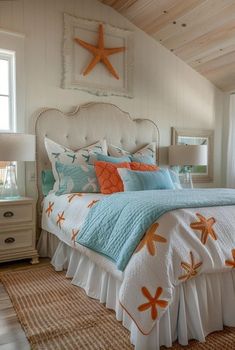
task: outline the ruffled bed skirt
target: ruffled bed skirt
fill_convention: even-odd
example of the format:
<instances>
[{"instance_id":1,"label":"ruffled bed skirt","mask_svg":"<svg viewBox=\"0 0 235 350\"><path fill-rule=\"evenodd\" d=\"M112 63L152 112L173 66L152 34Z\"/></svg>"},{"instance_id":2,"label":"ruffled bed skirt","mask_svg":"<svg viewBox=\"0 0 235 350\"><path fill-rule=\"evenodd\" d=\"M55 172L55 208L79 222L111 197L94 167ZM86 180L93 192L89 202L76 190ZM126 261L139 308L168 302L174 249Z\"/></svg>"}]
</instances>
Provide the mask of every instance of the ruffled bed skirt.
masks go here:
<instances>
[{"instance_id":1,"label":"ruffled bed skirt","mask_svg":"<svg viewBox=\"0 0 235 350\"><path fill-rule=\"evenodd\" d=\"M181 345L187 345L189 339L196 339L201 342L205 341L206 335L217 330L222 330L224 325L235 327L235 271L233 270L226 272L201 275L176 287L172 303L161 319L157 323L149 335L145 336L140 332L133 321L121 307L119 303L119 290L122 282L110 273L99 266L85 255L81 253L76 249L69 246L50 233L43 231L38 246L40 256L48 256L52 257L52 264L56 271L67 270L66 276L72 279L72 284L83 288L90 297L100 300L106 307L115 311L117 320L121 322L130 332L130 339L136 350L158 350L161 345L171 347L173 342L177 339Z\"/></svg>"}]
</instances>

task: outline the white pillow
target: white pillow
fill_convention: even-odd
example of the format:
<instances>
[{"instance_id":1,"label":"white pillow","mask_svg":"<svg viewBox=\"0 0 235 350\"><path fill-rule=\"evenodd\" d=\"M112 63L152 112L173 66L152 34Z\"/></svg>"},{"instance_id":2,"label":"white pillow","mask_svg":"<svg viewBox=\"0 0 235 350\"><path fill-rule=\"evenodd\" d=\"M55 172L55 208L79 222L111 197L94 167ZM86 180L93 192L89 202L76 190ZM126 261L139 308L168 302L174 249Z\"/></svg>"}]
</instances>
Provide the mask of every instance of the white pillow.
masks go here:
<instances>
[{"instance_id":1,"label":"white pillow","mask_svg":"<svg viewBox=\"0 0 235 350\"><path fill-rule=\"evenodd\" d=\"M57 161L63 164L77 164L84 165L88 164L90 156L100 153L107 155L107 144L105 139L101 140L96 143L81 149L74 151L67 148L57 143L46 137L45 138L45 147L50 161L52 166L52 171L55 179L55 183L52 192L58 191L59 187L59 179L55 164Z\"/></svg>"},{"instance_id":2,"label":"white pillow","mask_svg":"<svg viewBox=\"0 0 235 350\"><path fill-rule=\"evenodd\" d=\"M139 158L140 162L144 162L145 157L151 159L153 159L152 160L151 164L156 163L156 142L153 142L149 144L140 149L139 150L132 154L129 152L119 147L115 146L111 144L108 145L108 151L109 155L114 157L131 156L135 158ZM137 161L137 160L138 159L134 160ZM142 159L143 161L140 160Z\"/></svg>"}]
</instances>

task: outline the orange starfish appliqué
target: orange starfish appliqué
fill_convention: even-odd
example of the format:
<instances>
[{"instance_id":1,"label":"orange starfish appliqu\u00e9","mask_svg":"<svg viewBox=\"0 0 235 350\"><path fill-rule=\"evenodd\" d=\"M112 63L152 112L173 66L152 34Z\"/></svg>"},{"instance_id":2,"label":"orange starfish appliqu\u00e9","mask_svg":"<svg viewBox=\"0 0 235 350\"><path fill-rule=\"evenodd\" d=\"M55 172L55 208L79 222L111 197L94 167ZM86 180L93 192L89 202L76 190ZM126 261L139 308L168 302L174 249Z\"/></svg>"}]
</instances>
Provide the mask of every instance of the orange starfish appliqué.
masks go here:
<instances>
[{"instance_id":1,"label":"orange starfish appliqu\u00e9","mask_svg":"<svg viewBox=\"0 0 235 350\"><path fill-rule=\"evenodd\" d=\"M212 218L207 219L203 216L201 214L197 213L196 215L199 219L201 221L197 222L191 223L190 227L195 230L199 230L202 232L201 241L204 245L207 243L208 236L211 235L211 237L215 240L217 240L217 237L214 230L212 226L213 226L216 221L215 218L211 217Z\"/></svg>"},{"instance_id":2,"label":"orange starfish appliqu\u00e9","mask_svg":"<svg viewBox=\"0 0 235 350\"><path fill-rule=\"evenodd\" d=\"M79 232L79 230L75 231L77 230L73 229L72 230L71 240L74 242L74 246L75 244L75 240Z\"/></svg>"},{"instance_id":3,"label":"orange starfish appliqu\u00e9","mask_svg":"<svg viewBox=\"0 0 235 350\"><path fill-rule=\"evenodd\" d=\"M48 208L46 210L46 215L47 213L49 218L50 215L53 211L54 202L50 202L49 200Z\"/></svg>"},{"instance_id":4,"label":"orange starfish appliqu\u00e9","mask_svg":"<svg viewBox=\"0 0 235 350\"><path fill-rule=\"evenodd\" d=\"M106 67L111 74L117 79L119 79L119 77L117 73L110 62L108 58L108 56L112 55L116 53L123 52L125 49L125 47L111 48L105 48L104 45L104 41L103 26L101 23L99 26L99 34L98 45L97 47L77 38L73 39L84 48L91 52L92 53L94 57L86 68L83 73L84 76L90 73L94 67L95 67L98 62L102 62Z\"/></svg>"},{"instance_id":5,"label":"orange starfish appliqu\u00e9","mask_svg":"<svg viewBox=\"0 0 235 350\"><path fill-rule=\"evenodd\" d=\"M94 205L98 202L100 201L98 200L92 200L87 206L87 208L92 208L93 206Z\"/></svg>"},{"instance_id":6,"label":"orange starfish appliqu\u00e9","mask_svg":"<svg viewBox=\"0 0 235 350\"><path fill-rule=\"evenodd\" d=\"M231 253L232 252L233 261L231 260L227 260L225 261L225 265L231 267L235 269L235 249L232 249Z\"/></svg>"},{"instance_id":7,"label":"orange starfish appliqu\u00e9","mask_svg":"<svg viewBox=\"0 0 235 350\"><path fill-rule=\"evenodd\" d=\"M168 301L164 300L160 300L159 298L161 295L163 291L162 287L158 287L156 291L155 295L153 298L152 296L146 287L142 287L142 290L141 288L143 295L150 301L148 302L143 304L138 307L138 310L142 312L148 310L150 307L151 309L151 314L152 320L156 320L158 316L158 312L157 307L158 306L162 308L166 308L168 304Z\"/></svg>"},{"instance_id":8,"label":"orange starfish appliqu\u00e9","mask_svg":"<svg viewBox=\"0 0 235 350\"><path fill-rule=\"evenodd\" d=\"M64 215L64 211L60 214L59 212L57 216L57 221L56 222L57 226L59 226L61 230L61 225L64 221L65 220Z\"/></svg>"},{"instance_id":9,"label":"orange starfish appliqu\u00e9","mask_svg":"<svg viewBox=\"0 0 235 350\"><path fill-rule=\"evenodd\" d=\"M84 196L80 193L74 193L72 194L71 194L67 197L68 199L69 204L75 197L80 197Z\"/></svg>"},{"instance_id":10,"label":"orange starfish appliqu\u00e9","mask_svg":"<svg viewBox=\"0 0 235 350\"><path fill-rule=\"evenodd\" d=\"M190 257L191 263L183 262L181 262L181 266L186 272L187 273L183 275L178 278L180 280L187 280L191 278L196 276L198 272L197 270L202 264L202 262L196 263L195 265L193 253L191 251L190 253Z\"/></svg>"},{"instance_id":11,"label":"orange starfish appliqu\u00e9","mask_svg":"<svg viewBox=\"0 0 235 350\"><path fill-rule=\"evenodd\" d=\"M159 225L158 223L155 223L150 226L150 227L146 232L145 236L144 237L139 244L136 250L136 254L138 252L146 245L148 251L150 255L154 256L156 251L156 247L155 242L157 242L166 243L167 241L165 238L155 233Z\"/></svg>"}]
</instances>

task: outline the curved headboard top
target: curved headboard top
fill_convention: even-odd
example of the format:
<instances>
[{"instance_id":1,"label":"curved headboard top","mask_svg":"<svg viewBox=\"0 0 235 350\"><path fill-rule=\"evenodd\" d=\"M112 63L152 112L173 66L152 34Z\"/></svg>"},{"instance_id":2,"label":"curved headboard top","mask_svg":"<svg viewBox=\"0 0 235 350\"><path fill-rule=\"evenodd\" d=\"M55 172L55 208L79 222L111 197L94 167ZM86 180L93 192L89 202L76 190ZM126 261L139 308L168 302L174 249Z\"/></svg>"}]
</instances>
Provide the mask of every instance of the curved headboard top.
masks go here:
<instances>
[{"instance_id":1,"label":"curved headboard top","mask_svg":"<svg viewBox=\"0 0 235 350\"><path fill-rule=\"evenodd\" d=\"M115 105L109 103L95 102L82 105L76 108L72 113L66 114L57 109L51 108L43 108L39 113L37 117L35 129L36 135L36 154L37 180L39 195L39 200L42 199L41 186L40 182L42 170L51 168L50 162L48 158L44 144L44 140L45 136L60 144L73 150L75 150L91 144L101 139L105 138L107 142L113 144L131 152L135 151L149 143L155 141L157 145L157 156L159 153L159 131L157 125L149 119L132 119L128 113L123 111Z\"/></svg>"}]
</instances>

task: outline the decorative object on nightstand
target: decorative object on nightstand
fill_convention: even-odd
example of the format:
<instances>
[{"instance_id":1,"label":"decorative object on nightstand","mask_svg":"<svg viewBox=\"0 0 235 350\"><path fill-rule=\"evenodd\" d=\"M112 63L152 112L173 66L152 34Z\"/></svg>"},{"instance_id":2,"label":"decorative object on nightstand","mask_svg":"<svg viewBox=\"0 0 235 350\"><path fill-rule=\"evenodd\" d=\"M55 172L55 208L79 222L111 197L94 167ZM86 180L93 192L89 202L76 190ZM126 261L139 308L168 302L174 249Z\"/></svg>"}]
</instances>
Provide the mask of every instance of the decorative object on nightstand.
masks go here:
<instances>
[{"instance_id":1,"label":"decorative object on nightstand","mask_svg":"<svg viewBox=\"0 0 235 350\"><path fill-rule=\"evenodd\" d=\"M0 133L0 161L9 161L10 163L6 168L6 172L3 187L1 193L1 199L7 199L20 198L17 183L16 171L16 167L14 161L35 161L35 135L22 134L18 133Z\"/></svg>"},{"instance_id":2,"label":"decorative object on nightstand","mask_svg":"<svg viewBox=\"0 0 235 350\"><path fill-rule=\"evenodd\" d=\"M181 145L177 144L169 146L169 166L179 166L183 167L182 171L184 175L183 183L183 187L193 188L192 173L192 166L207 165L207 161L208 157L207 152L207 145Z\"/></svg>"},{"instance_id":3,"label":"decorative object on nightstand","mask_svg":"<svg viewBox=\"0 0 235 350\"><path fill-rule=\"evenodd\" d=\"M35 212L35 200L31 198L21 197L18 199L4 200L0 200L0 263L2 262L22 259L31 258L31 263L34 264L38 263L38 254L35 248L36 243Z\"/></svg>"}]
</instances>

